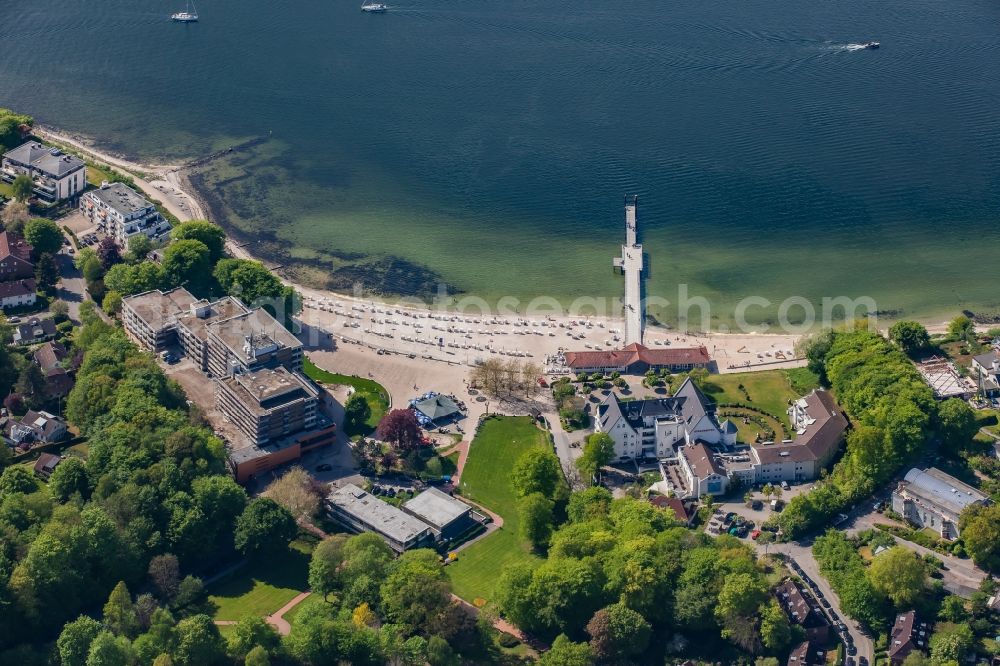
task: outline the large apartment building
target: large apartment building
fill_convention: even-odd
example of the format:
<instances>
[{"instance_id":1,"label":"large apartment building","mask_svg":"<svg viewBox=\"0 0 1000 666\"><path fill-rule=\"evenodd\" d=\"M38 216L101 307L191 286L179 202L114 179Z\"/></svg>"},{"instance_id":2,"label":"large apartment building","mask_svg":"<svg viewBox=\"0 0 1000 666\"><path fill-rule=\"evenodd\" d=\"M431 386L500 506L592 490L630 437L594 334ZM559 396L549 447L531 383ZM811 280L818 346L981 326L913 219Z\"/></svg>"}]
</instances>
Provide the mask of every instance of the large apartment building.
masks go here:
<instances>
[{"instance_id":1,"label":"large apartment building","mask_svg":"<svg viewBox=\"0 0 1000 666\"><path fill-rule=\"evenodd\" d=\"M290 372L282 367L238 373L230 377L219 379L216 383L217 407L255 446L263 446L297 432L313 428L316 423L319 392L315 385L299 373Z\"/></svg>"},{"instance_id":2,"label":"large apartment building","mask_svg":"<svg viewBox=\"0 0 1000 666\"><path fill-rule=\"evenodd\" d=\"M615 453L618 460L639 459L672 459L677 457L678 447L698 441L729 446L736 443L736 429L729 424L719 424L715 418L713 405L691 380L687 379L672 397L621 402L613 391L598 408L595 429L611 436L615 443Z\"/></svg>"},{"instance_id":3,"label":"large apartment building","mask_svg":"<svg viewBox=\"0 0 1000 666\"><path fill-rule=\"evenodd\" d=\"M155 352L160 352L177 341L177 321L179 316L189 311L199 300L184 288L176 288L168 291L153 290L124 298L122 302L121 319L126 332L138 345Z\"/></svg>"},{"instance_id":4,"label":"large apartment building","mask_svg":"<svg viewBox=\"0 0 1000 666\"><path fill-rule=\"evenodd\" d=\"M191 304L190 309L177 315L177 335L185 356L189 357L206 374L212 376L209 366L209 326L217 322L226 320L251 312L240 300L232 297L225 297L213 302L201 300Z\"/></svg>"},{"instance_id":5,"label":"large apartment building","mask_svg":"<svg viewBox=\"0 0 1000 666\"><path fill-rule=\"evenodd\" d=\"M31 177L34 185L33 192L40 201L51 204L77 196L83 192L86 186L86 165L80 158L62 153L59 149L45 146L37 141L29 141L3 155L0 165L0 180L10 183L18 176L23 174Z\"/></svg>"},{"instance_id":6,"label":"large apartment building","mask_svg":"<svg viewBox=\"0 0 1000 666\"><path fill-rule=\"evenodd\" d=\"M260 369L282 367L294 372L301 372L303 360L302 343L261 307L259 308L208 324L208 371L214 377L226 377L241 372L250 372Z\"/></svg>"},{"instance_id":7,"label":"large apartment building","mask_svg":"<svg viewBox=\"0 0 1000 666\"><path fill-rule=\"evenodd\" d=\"M80 209L98 228L114 240L120 247L125 248L130 238L139 234L143 234L152 239L157 239L170 232L171 226L156 208L154 204L123 183L105 183L98 189L88 192L81 198Z\"/></svg>"}]
</instances>

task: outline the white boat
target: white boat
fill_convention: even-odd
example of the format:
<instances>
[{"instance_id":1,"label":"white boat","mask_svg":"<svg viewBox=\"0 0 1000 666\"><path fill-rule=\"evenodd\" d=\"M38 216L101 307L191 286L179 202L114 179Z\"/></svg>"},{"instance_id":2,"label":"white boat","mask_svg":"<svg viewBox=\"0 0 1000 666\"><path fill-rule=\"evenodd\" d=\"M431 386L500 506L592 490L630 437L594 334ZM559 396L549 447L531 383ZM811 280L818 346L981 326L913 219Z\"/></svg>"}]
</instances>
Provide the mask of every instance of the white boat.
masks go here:
<instances>
[{"instance_id":1,"label":"white boat","mask_svg":"<svg viewBox=\"0 0 1000 666\"><path fill-rule=\"evenodd\" d=\"M385 13L388 9L388 5L380 2L365 2L361 7L362 12L377 13Z\"/></svg>"},{"instance_id":2,"label":"white boat","mask_svg":"<svg viewBox=\"0 0 1000 666\"><path fill-rule=\"evenodd\" d=\"M199 19L196 8L193 8L192 3L188 0L185 11L175 13L171 15L171 19L176 22L181 22L186 23L193 22L197 22Z\"/></svg>"},{"instance_id":3,"label":"white boat","mask_svg":"<svg viewBox=\"0 0 1000 666\"><path fill-rule=\"evenodd\" d=\"M867 49L876 49L880 48L880 42L876 41L872 41L865 43L864 46Z\"/></svg>"}]
</instances>

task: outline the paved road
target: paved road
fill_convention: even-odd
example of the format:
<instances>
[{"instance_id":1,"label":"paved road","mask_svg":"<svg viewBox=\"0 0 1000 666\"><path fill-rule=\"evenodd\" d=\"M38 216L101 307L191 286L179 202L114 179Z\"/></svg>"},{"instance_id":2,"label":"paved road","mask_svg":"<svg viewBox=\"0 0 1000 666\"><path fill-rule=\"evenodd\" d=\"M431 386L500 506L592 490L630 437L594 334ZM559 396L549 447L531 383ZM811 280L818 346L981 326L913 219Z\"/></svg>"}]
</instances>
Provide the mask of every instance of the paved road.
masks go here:
<instances>
[{"instance_id":1,"label":"paved road","mask_svg":"<svg viewBox=\"0 0 1000 666\"><path fill-rule=\"evenodd\" d=\"M763 550L767 547L768 552L782 553L798 564L802 571L812 581L810 587L815 595L817 589L830 603L831 609L823 609L828 613L832 610L834 614L833 620L839 619L845 623L846 633L850 635L857 650L856 659L863 656L867 658L870 663L874 663L874 645L871 639L859 630L855 624L844 614L840 606L839 600L826 579L820 573L818 564L812 555L811 542L801 542L777 543L767 546L757 546L758 550Z\"/></svg>"},{"instance_id":2,"label":"paved road","mask_svg":"<svg viewBox=\"0 0 1000 666\"><path fill-rule=\"evenodd\" d=\"M578 478L579 474L573 462L582 454L582 443L576 448L571 447L571 443L581 442L592 431L586 430L569 433L563 430L558 414L554 412L545 412L543 416L549 424L553 439L555 451L563 468L566 478L571 481Z\"/></svg>"},{"instance_id":3,"label":"paved road","mask_svg":"<svg viewBox=\"0 0 1000 666\"><path fill-rule=\"evenodd\" d=\"M75 323L79 324L79 314L80 304L89 297L85 288L85 281L81 273L73 263L73 256L62 250L55 258L61 279L57 292L57 297L68 305L70 319Z\"/></svg>"}]
</instances>

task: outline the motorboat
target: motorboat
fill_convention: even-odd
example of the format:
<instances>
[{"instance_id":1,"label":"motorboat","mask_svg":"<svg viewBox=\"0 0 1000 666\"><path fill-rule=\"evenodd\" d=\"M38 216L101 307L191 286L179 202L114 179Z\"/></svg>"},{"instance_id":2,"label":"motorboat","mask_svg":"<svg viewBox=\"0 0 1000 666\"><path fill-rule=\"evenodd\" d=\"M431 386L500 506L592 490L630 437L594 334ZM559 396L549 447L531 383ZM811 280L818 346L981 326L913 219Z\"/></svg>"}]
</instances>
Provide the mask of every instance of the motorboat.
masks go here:
<instances>
[{"instance_id":1,"label":"motorboat","mask_svg":"<svg viewBox=\"0 0 1000 666\"><path fill-rule=\"evenodd\" d=\"M880 42L876 41L870 41L866 43L865 42L864 47L867 49L876 49L880 48Z\"/></svg>"},{"instance_id":2,"label":"motorboat","mask_svg":"<svg viewBox=\"0 0 1000 666\"><path fill-rule=\"evenodd\" d=\"M388 9L388 5L380 2L367 2L360 7L363 12L374 13L385 13Z\"/></svg>"}]
</instances>

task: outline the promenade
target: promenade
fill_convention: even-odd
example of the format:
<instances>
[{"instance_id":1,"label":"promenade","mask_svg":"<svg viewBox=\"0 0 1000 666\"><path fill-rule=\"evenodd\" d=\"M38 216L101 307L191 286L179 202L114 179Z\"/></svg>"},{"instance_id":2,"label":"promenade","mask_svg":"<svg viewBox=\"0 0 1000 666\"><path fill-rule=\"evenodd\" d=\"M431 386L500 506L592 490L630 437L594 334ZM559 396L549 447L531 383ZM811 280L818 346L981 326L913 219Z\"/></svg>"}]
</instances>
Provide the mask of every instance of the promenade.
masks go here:
<instances>
[{"instance_id":1,"label":"promenade","mask_svg":"<svg viewBox=\"0 0 1000 666\"><path fill-rule=\"evenodd\" d=\"M634 343L642 344L645 315L641 289L641 276L643 269L643 246L637 242L637 220L636 216L637 196L625 203L626 242L622 247L621 257L615 258L614 265L622 270L625 277L625 295L623 305L625 324L625 346Z\"/></svg>"}]
</instances>

